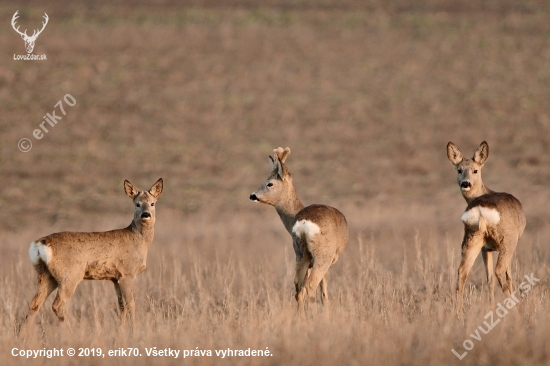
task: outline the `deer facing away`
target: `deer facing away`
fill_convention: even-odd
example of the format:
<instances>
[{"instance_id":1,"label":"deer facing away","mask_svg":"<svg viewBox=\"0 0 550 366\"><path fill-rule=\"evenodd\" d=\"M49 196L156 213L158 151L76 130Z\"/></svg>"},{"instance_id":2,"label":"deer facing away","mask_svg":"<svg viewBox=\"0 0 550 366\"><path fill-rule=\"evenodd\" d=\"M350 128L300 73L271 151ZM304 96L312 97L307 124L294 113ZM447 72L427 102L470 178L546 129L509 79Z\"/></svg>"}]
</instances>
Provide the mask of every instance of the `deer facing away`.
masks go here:
<instances>
[{"instance_id":1,"label":"deer facing away","mask_svg":"<svg viewBox=\"0 0 550 366\"><path fill-rule=\"evenodd\" d=\"M489 148L487 142L483 141L475 152L472 159L465 159L457 146L450 141L447 146L447 155L450 161L455 165L457 172L457 180L463 196L467 203L467 208L461 218L464 224L464 236L462 244L462 257L458 272L457 297L457 313L462 314L462 306L464 286L468 274L476 258L481 250L486 272L491 305L494 305L494 283L493 274L495 274L504 293L509 297L513 292L511 265L511 261L519 239L523 233L526 223L524 212L520 201L508 193L493 192L482 183L481 170L489 155ZM492 251L499 251L496 267L493 269Z\"/></svg>"},{"instance_id":2,"label":"deer facing away","mask_svg":"<svg viewBox=\"0 0 550 366\"><path fill-rule=\"evenodd\" d=\"M148 250L153 242L155 217L155 204L163 188L163 180L159 179L148 191L141 191L127 180L123 181L125 192L134 202L134 218L130 225L126 228L104 232L62 232L43 237L31 243L28 253L38 275L38 290L29 307L26 323L30 324L48 296L57 288L57 294L52 307L54 312L61 321L65 320L65 309L67 301L73 294L77 286L83 279L92 280L112 280L118 299L121 322L125 322L128 313L133 325L135 321L135 307L133 293L133 281L138 274L145 270Z\"/></svg>"},{"instance_id":3,"label":"deer facing away","mask_svg":"<svg viewBox=\"0 0 550 366\"><path fill-rule=\"evenodd\" d=\"M328 305L327 282L326 274L330 266L335 263L348 242L348 231L346 219L342 213L333 207L315 204L305 207L299 199L295 190L290 172L284 163L290 152L289 148L284 149L280 147L273 150L273 154L269 157L272 171L263 184L249 196L252 201L264 203L274 206L285 227L292 237L296 260L296 272L294 282L296 290L296 297L299 311L304 312L304 301L310 300L315 301L316 291L320 283L321 290L321 299L324 305Z\"/></svg>"}]
</instances>

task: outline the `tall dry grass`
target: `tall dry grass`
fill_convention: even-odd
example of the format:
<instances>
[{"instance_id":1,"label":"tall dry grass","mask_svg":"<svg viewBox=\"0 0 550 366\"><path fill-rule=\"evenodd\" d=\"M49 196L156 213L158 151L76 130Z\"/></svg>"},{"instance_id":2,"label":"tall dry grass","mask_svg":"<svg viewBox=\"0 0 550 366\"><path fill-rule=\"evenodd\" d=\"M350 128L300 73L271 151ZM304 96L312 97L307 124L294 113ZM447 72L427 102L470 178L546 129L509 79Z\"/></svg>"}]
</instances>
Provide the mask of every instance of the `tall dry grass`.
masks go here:
<instances>
[{"instance_id":1,"label":"tall dry grass","mask_svg":"<svg viewBox=\"0 0 550 366\"><path fill-rule=\"evenodd\" d=\"M62 327L51 310L53 295L41 310L35 334L25 339L13 335L14 323L21 320L35 288L36 277L22 245L8 253L10 264L2 269L2 343L3 364L50 364L47 360L24 360L9 356L13 346L22 349L100 347L104 352L123 347L138 347L144 356L97 359L92 357L55 359L56 364L195 364L199 365L224 363L233 364L408 364L412 365L467 364L485 365L502 364L547 364L549 356L545 346L550 336L548 329L550 253L543 243L550 231L548 227L534 234L528 232L521 242L512 267L516 286L524 275L533 273L542 281L488 334L460 361L451 352L451 348L463 352L462 344L483 323L485 314L490 310L481 261L477 261L467 283L465 299L466 311L463 320L456 319L453 300L459 255L460 233L458 229L447 235L436 234L431 228L401 228L397 225L375 234L354 225L349 246L337 264L331 268L329 278L330 316L311 306L306 320L297 317L293 286L293 256L290 242L271 209L260 217L244 214L219 221L192 220L180 221L168 218L160 203L157 236L151 250L146 272L139 276L135 285L138 322L133 334L119 327L114 289L109 281L88 281L81 284L68 304L73 334ZM145 357L145 347L171 348L180 350L253 349L269 349L273 356L266 358L233 357L223 360L214 356L177 359ZM111 227L107 221L89 224L83 228ZM19 235L3 235L3 242L19 241ZM504 296L498 287L495 299L502 301Z\"/></svg>"}]
</instances>

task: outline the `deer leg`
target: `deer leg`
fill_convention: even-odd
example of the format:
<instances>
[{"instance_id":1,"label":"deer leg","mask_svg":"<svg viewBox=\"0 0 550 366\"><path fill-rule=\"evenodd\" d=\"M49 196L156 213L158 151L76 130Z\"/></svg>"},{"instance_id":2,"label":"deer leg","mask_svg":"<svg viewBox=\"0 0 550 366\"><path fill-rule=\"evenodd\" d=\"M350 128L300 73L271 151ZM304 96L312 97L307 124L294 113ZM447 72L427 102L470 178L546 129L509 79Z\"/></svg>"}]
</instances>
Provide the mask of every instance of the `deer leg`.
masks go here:
<instances>
[{"instance_id":1,"label":"deer leg","mask_svg":"<svg viewBox=\"0 0 550 366\"><path fill-rule=\"evenodd\" d=\"M497 262L495 270L495 274L497 278L502 289L506 296L510 296L512 291L511 284L511 271L510 269L511 255L500 253Z\"/></svg>"},{"instance_id":2,"label":"deer leg","mask_svg":"<svg viewBox=\"0 0 550 366\"><path fill-rule=\"evenodd\" d=\"M80 281L68 281L63 283L59 284L59 286L56 297L53 303L52 308L54 312L62 323L65 319L66 304L68 300L73 294L77 286Z\"/></svg>"},{"instance_id":3,"label":"deer leg","mask_svg":"<svg viewBox=\"0 0 550 366\"><path fill-rule=\"evenodd\" d=\"M512 275L511 266L511 259L506 272L506 280L510 293L513 293L514 290L513 289Z\"/></svg>"},{"instance_id":4,"label":"deer leg","mask_svg":"<svg viewBox=\"0 0 550 366\"><path fill-rule=\"evenodd\" d=\"M482 253L483 259L486 271L487 280L491 306L492 308L494 305L494 275L493 260L493 256L492 252L485 247L482 247Z\"/></svg>"},{"instance_id":5,"label":"deer leg","mask_svg":"<svg viewBox=\"0 0 550 366\"><path fill-rule=\"evenodd\" d=\"M296 290L296 294L298 294L300 290L303 286L305 279L308 277L309 273L309 267L311 259L310 259L309 255L306 255L301 258L301 260L296 263L296 272L294 280L294 282Z\"/></svg>"},{"instance_id":6,"label":"deer leg","mask_svg":"<svg viewBox=\"0 0 550 366\"><path fill-rule=\"evenodd\" d=\"M328 305L328 291L327 287L328 287L327 279L327 275L325 274L320 283L321 293L321 300L324 306L327 307Z\"/></svg>"},{"instance_id":7,"label":"deer leg","mask_svg":"<svg viewBox=\"0 0 550 366\"><path fill-rule=\"evenodd\" d=\"M495 274L504 293L508 296L510 296L513 290L512 278L511 265L512 258L517 245L517 239L506 237L501 245L504 250L500 250L495 269Z\"/></svg>"},{"instance_id":8,"label":"deer leg","mask_svg":"<svg viewBox=\"0 0 550 366\"><path fill-rule=\"evenodd\" d=\"M321 301L323 305L323 309L325 317L330 315L329 307L328 290L327 274L325 274L320 283L321 295Z\"/></svg>"},{"instance_id":9,"label":"deer leg","mask_svg":"<svg viewBox=\"0 0 550 366\"><path fill-rule=\"evenodd\" d=\"M125 324L126 317L127 313L130 317L132 327L135 323L135 303L133 293L133 285L134 277L122 277L118 282L124 299L125 305L123 310L120 316L121 320L121 324Z\"/></svg>"},{"instance_id":10,"label":"deer leg","mask_svg":"<svg viewBox=\"0 0 550 366\"><path fill-rule=\"evenodd\" d=\"M462 311L463 299L464 285L470 270L475 260L484 244L483 236L466 230L462 245L462 259L458 271L457 296L457 314L461 315Z\"/></svg>"},{"instance_id":11,"label":"deer leg","mask_svg":"<svg viewBox=\"0 0 550 366\"><path fill-rule=\"evenodd\" d=\"M294 282L296 291L296 295L298 294L303 285L305 280L310 274L309 267L311 263L311 255L306 248L306 244L302 238L293 236L293 246L296 256L296 268Z\"/></svg>"},{"instance_id":12,"label":"deer leg","mask_svg":"<svg viewBox=\"0 0 550 366\"><path fill-rule=\"evenodd\" d=\"M43 262L35 266L38 274L38 287L37 292L34 297L29 307L29 311L25 319L25 324L33 323L32 322L36 314L47 298L57 287L58 285L55 279L51 275L47 269L46 265Z\"/></svg>"},{"instance_id":13,"label":"deer leg","mask_svg":"<svg viewBox=\"0 0 550 366\"><path fill-rule=\"evenodd\" d=\"M68 329L72 334L72 330L69 319L66 319L66 304L69 299L74 293L77 286L80 282L83 276L78 276L76 280L67 280L66 282L62 282L58 281L58 288L56 297L53 303L52 308L54 312L62 323L64 323Z\"/></svg>"},{"instance_id":14,"label":"deer leg","mask_svg":"<svg viewBox=\"0 0 550 366\"><path fill-rule=\"evenodd\" d=\"M122 293L118 280L114 279L112 281L114 285L117 297L120 312L121 314L124 310L124 301Z\"/></svg>"},{"instance_id":15,"label":"deer leg","mask_svg":"<svg viewBox=\"0 0 550 366\"><path fill-rule=\"evenodd\" d=\"M310 301L314 302L317 288L319 284L327 272L331 264L330 261L320 263L320 261L314 261L314 264L311 270L311 274L306 280L303 287L302 287L297 295L298 307L299 311L303 313L304 311L305 301L309 300Z\"/></svg>"}]
</instances>

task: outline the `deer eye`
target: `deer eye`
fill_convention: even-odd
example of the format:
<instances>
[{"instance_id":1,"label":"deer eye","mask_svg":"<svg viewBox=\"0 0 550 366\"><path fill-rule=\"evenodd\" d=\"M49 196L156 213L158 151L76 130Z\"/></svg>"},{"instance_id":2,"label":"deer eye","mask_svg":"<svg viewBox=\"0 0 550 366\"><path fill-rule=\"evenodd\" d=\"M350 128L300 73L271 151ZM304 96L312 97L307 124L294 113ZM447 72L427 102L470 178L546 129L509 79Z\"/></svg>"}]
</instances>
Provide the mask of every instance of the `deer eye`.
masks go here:
<instances>
[{"instance_id":1,"label":"deer eye","mask_svg":"<svg viewBox=\"0 0 550 366\"><path fill-rule=\"evenodd\" d=\"M151 206L154 206L154 203L151 203Z\"/></svg>"},{"instance_id":2,"label":"deer eye","mask_svg":"<svg viewBox=\"0 0 550 366\"><path fill-rule=\"evenodd\" d=\"M136 203L136 207L140 207L140 203Z\"/></svg>"},{"instance_id":3,"label":"deer eye","mask_svg":"<svg viewBox=\"0 0 550 366\"><path fill-rule=\"evenodd\" d=\"M475 174L479 173L478 172L478 170L476 169L472 172Z\"/></svg>"},{"instance_id":4,"label":"deer eye","mask_svg":"<svg viewBox=\"0 0 550 366\"><path fill-rule=\"evenodd\" d=\"M462 174L463 170L462 172L462 169L458 169L458 174Z\"/></svg>"},{"instance_id":5,"label":"deer eye","mask_svg":"<svg viewBox=\"0 0 550 366\"><path fill-rule=\"evenodd\" d=\"M271 182L267 184L267 187L272 187L273 186L273 182L272 184Z\"/></svg>"}]
</instances>

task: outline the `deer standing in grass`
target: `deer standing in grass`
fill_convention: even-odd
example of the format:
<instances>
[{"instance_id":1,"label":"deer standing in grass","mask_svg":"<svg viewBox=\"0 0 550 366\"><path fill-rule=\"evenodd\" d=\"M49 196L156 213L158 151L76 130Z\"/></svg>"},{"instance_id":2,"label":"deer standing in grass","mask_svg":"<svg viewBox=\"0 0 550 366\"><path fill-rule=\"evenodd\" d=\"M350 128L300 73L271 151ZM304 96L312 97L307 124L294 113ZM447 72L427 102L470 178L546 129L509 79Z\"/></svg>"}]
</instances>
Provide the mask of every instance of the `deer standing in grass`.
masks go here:
<instances>
[{"instance_id":1,"label":"deer standing in grass","mask_svg":"<svg viewBox=\"0 0 550 366\"><path fill-rule=\"evenodd\" d=\"M113 282L118 299L121 321L124 325L127 314L131 317L132 326L135 322L135 308L133 292L133 281L138 274L145 270L148 250L153 242L155 217L155 204L163 188L163 182L161 178L147 191L141 191L127 180L124 181L124 188L127 195L134 200L134 218L131 224L126 228L104 232L60 232L38 239L30 244L29 255L38 275L38 290L30 305L26 323L30 324L48 296L57 288L57 294L52 307L58 318L63 322L66 316L65 311L67 301L73 294L78 284L83 280L109 280Z\"/></svg>"},{"instance_id":2,"label":"deer standing in grass","mask_svg":"<svg viewBox=\"0 0 550 366\"><path fill-rule=\"evenodd\" d=\"M250 195L250 199L255 202L260 202L274 206L285 227L292 237L293 245L296 257L296 272L294 282L296 290L296 297L299 311L303 313L304 309L304 301L310 300L315 301L317 286L321 286L321 299L326 310L328 305L327 282L326 274L330 266L335 263L348 242L348 231L346 219L342 213L333 207L316 204L304 207L297 195L290 172L284 163L290 152L289 148L284 149L280 147L273 150L273 154L269 157L272 171L265 182L254 192Z\"/></svg>"},{"instance_id":3,"label":"deer standing in grass","mask_svg":"<svg viewBox=\"0 0 550 366\"><path fill-rule=\"evenodd\" d=\"M526 223L524 212L520 201L510 194L492 191L483 184L481 176L481 170L489 155L489 148L487 142L483 141L475 152L472 159L465 159L459 149L450 141L447 146L447 156L457 169L457 180L463 196L468 205L465 212L461 217L465 228L462 246L462 258L458 273L457 296L457 314L462 314L462 306L464 287L467 276L476 258L481 250L486 272L491 305L494 306L494 284L493 273L495 274L504 293L509 297L513 292L511 265L511 261L519 239L523 233ZM496 266L493 270L493 251L499 251Z\"/></svg>"}]
</instances>

